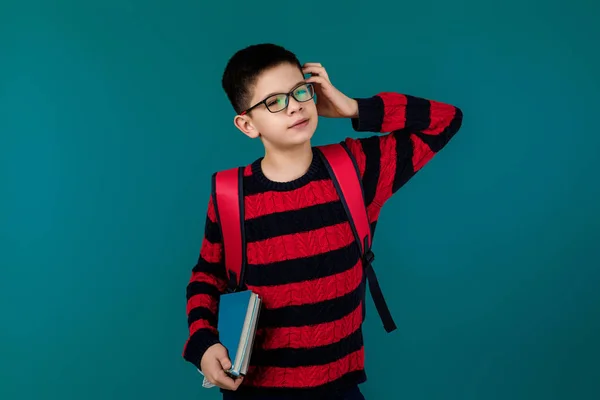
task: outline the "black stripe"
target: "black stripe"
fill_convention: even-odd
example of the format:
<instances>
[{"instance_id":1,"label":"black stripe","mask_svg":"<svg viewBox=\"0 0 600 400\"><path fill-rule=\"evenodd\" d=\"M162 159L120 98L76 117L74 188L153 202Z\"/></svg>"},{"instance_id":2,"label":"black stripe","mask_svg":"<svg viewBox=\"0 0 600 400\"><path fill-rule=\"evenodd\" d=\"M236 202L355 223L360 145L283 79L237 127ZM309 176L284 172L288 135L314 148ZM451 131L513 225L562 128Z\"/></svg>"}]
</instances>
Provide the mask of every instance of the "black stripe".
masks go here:
<instances>
[{"instance_id":1,"label":"black stripe","mask_svg":"<svg viewBox=\"0 0 600 400\"><path fill-rule=\"evenodd\" d=\"M242 385L237 389L235 393L240 395L240 400L246 396L272 396L272 398L324 399L334 399L342 393L348 392L354 395L356 385L366 382L367 378L364 369L353 371L343 375L339 378L325 384L314 387L300 389L303 396L298 396L298 388L272 387L262 387L246 385ZM221 393L225 393L225 389L221 389Z\"/></svg>"},{"instance_id":2,"label":"black stripe","mask_svg":"<svg viewBox=\"0 0 600 400\"><path fill-rule=\"evenodd\" d=\"M359 109L359 118L353 118L351 121L353 129L359 132L381 132L385 111L385 105L383 99L379 96L376 95L369 98L357 98Z\"/></svg>"},{"instance_id":3,"label":"black stripe","mask_svg":"<svg viewBox=\"0 0 600 400\"><path fill-rule=\"evenodd\" d=\"M207 217L205 225L205 231L204 235L207 240L212 243L222 243L222 236L220 227L218 223L212 221Z\"/></svg>"},{"instance_id":4,"label":"black stripe","mask_svg":"<svg viewBox=\"0 0 600 400\"><path fill-rule=\"evenodd\" d=\"M213 345L219 342L218 336L206 328L202 328L195 331L189 339L183 355L184 359L192 363L196 368L200 368L200 361L206 350Z\"/></svg>"},{"instance_id":5,"label":"black stripe","mask_svg":"<svg viewBox=\"0 0 600 400\"><path fill-rule=\"evenodd\" d=\"M335 321L348 315L360 305L363 292L363 285L359 284L355 289L346 295L322 302L297 306L292 306L275 309L269 309L265 307L261 312L261 316L259 320L259 324L261 328L274 327L297 327L321 324Z\"/></svg>"},{"instance_id":6,"label":"black stripe","mask_svg":"<svg viewBox=\"0 0 600 400\"><path fill-rule=\"evenodd\" d=\"M354 386L366 382L366 375L364 370L359 370L350 372L337 379L326 384L322 385L315 389L319 393L327 393L335 388L349 388L348 391L352 390ZM322 397L331 399L333 397L330 392L327 397ZM321 398L320 396L316 398Z\"/></svg>"},{"instance_id":7,"label":"black stripe","mask_svg":"<svg viewBox=\"0 0 600 400\"><path fill-rule=\"evenodd\" d=\"M457 108L455 115L449 125L441 132L437 135L426 134L419 132L415 133L422 141L428 145L433 152L438 152L446 146L446 145L458 131L460 129L462 122L462 111Z\"/></svg>"},{"instance_id":8,"label":"black stripe","mask_svg":"<svg viewBox=\"0 0 600 400\"><path fill-rule=\"evenodd\" d=\"M328 252L309 257L286 260L269 264L247 265L246 278L247 284L253 286L266 286L279 285L289 283L296 283L329 276L344 272L352 268L359 260L359 252L356 243L352 242L348 246Z\"/></svg>"},{"instance_id":9,"label":"black stripe","mask_svg":"<svg viewBox=\"0 0 600 400\"><path fill-rule=\"evenodd\" d=\"M366 205L370 205L372 202L376 194L377 186L380 174L381 153L380 144L380 136L373 136L365 139L360 139L365 157L366 158L365 169L363 177L363 186Z\"/></svg>"},{"instance_id":10,"label":"black stripe","mask_svg":"<svg viewBox=\"0 0 600 400\"><path fill-rule=\"evenodd\" d=\"M312 348L304 348L300 349L292 348L282 348L270 350L262 350L259 344L252 355L252 364L259 366L266 366L288 368L322 365L332 363L344 357L361 349L363 342L363 336L360 326L356 331L336 343Z\"/></svg>"},{"instance_id":11,"label":"black stripe","mask_svg":"<svg viewBox=\"0 0 600 400\"><path fill-rule=\"evenodd\" d=\"M265 188L264 183L257 179L253 176L244 176L244 180L243 183L246 196L258 194L265 192ZM303 186L312 182L314 183L318 183L318 181L327 180L330 178L327 172L324 168L321 168L321 164L315 164L315 170L313 171L314 175L312 176L310 180L306 180L304 184L297 187L296 188ZM269 187L269 191L290 191L291 188L287 185L273 185L273 187Z\"/></svg>"},{"instance_id":12,"label":"black stripe","mask_svg":"<svg viewBox=\"0 0 600 400\"><path fill-rule=\"evenodd\" d=\"M376 220L372 222L371 223L371 242L372 244L375 239L375 231L377 227L377 220Z\"/></svg>"},{"instance_id":13,"label":"black stripe","mask_svg":"<svg viewBox=\"0 0 600 400\"><path fill-rule=\"evenodd\" d=\"M421 131L429 128L431 122L430 117L431 105L430 101L422 98L407 95L406 116L407 125L406 128L411 131Z\"/></svg>"},{"instance_id":14,"label":"black stripe","mask_svg":"<svg viewBox=\"0 0 600 400\"><path fill-rule=\"evenodd\" d=\"M394 193L408 181L415 173L412 160L413 154L413 143L408 133L401 131L393 133L396 139L396 152L397 156L396 163L396 168L392 188L392 193Z\"/></svg>"},{"instance_id":15,"label":"black stripe","mask_svg":"<svg viewBox=\"0 0 600 400\"><path fill-rule=\"evenodd\" d=\"M196 265L192 268L192 272L196 273L197 272L201 272L210 275L214 276L220 279L225 279L225 271L223 263L210 263L200 256L198 261Z\"/></svg>"},{"instance_id":16,"label":"black stripe","mask_svg":"<svg viewBox=\"0 0 600 400\"><path fill-rule=\"evenodd\" d=\"M188 320L188 327L196 321L201 320L207 320L210 325L216 327L217 325L217 316L208 309L203 307L197 307L189 311Z\"/></svg>"},{"instance_id":17,"label":"black stripe","mask_svg":"<svg viewBox=\"0 0 600 400\"><path fill-rule=\"evenodd\" d=\"M204 294L216 297L220 295L218 288L210 284L205 282L200 282L194 281L189 283L186 289L186 299L189 300L193 296L199 294Z\"/></svg>"},{"instance_id":18,"label":"black stripe","mask_svg":"<svg viewBox=\"0 0 600 400\"><path fill-rule=\"evenodd\" d=\"M274 237L295 233L304 232L338 224L349 220L340 201L334 201L328 203L311 206L302 209L269 214L264 216L252 219L246 221L246 237L247 243L259 241Z\"/></svg>"}]
</instances>

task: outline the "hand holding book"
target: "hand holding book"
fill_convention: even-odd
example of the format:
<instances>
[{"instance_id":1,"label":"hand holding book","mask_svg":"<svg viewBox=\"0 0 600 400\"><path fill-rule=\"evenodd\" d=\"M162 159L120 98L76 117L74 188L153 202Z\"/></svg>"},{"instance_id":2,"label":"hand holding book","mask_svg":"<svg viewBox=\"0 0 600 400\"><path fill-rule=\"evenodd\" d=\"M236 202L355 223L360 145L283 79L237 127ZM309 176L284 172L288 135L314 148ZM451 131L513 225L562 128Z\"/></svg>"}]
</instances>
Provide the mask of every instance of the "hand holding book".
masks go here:
<instances>
[{"instance_id":1,"label":"hand holding book","mask_svg":"<svg viewBox=\"0 0 600 400\"><path fill-rule=\"evenodd\" d=\"M229 293L220 296L218 320L219 343L213 345L206 350L201 360L200 371L204 376L203 387L208 388L216 386L228 390L236 390L240 385L248 369L253 347L262 301L258 295L250 291L245 291Z\"/></svg>"},{"instance_id":2,"label":"hand holding book","mask_svg":"<svg viewBox=\"0 0 600 400\"><path fill-rule=\"evenodd\" d=\"M201 369L206 379L212 384L221 388L229 390L236 390L243 381L243 377L239 377L234 379L225 371L229 371L232 367L232 364L229 358L227 349L221 344L217 343L207 349L201 360Z\"/></svg>"}]
</instances>

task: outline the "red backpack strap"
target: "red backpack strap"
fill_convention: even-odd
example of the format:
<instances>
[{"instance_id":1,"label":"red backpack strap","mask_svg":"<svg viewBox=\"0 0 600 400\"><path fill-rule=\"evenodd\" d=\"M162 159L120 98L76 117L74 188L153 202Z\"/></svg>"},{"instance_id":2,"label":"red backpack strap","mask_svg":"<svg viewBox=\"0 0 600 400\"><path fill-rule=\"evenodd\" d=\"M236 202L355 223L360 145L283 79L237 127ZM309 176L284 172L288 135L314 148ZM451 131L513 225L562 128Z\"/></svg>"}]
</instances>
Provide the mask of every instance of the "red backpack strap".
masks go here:
<instances>
[{"instance_id":1,"label":"red backpack strap","mask_svg":"<svg viewBox=\"0 0 600 400\"><path fill-rule=\"evenodd\" d=\"M244 273L246 261L246 246L244 230L243 168L239 167L217 172L213 175L212 188L212 194L215 211L222 235L224 256L224 261L229 281L229 291L238 291L244 289Z\"/></svg>"},{"instance_id":2,"label":"red backpack strap","mask_svg":"<svg viewBox=\"0 0 600 400\"><path fill-rule=\"evenodd\" d=\"M332 180L349 218L352 229L362 255L364 256L370 251L372 242L372 234L364 199L364 195L359 173L358 168L353 157L344 144L331 144L318 147L322 155Z\"/></svg>"},{"instance_id":3,"label":"red backpack strap","mask_svg":"<svg viewBox=\"0 0 600 400\"><path fill-rule=\"evenodd\" d=\"M363 188L357 163L345 143L331 144L317 147L336 189L347 214L351 227L366 267L366 274L370 290L374 303L387 332L395 330L396 326L383 295L372 265L374 255L371 249L372 241L372 231L366 208Z\"/></svg>"}]
</instances>

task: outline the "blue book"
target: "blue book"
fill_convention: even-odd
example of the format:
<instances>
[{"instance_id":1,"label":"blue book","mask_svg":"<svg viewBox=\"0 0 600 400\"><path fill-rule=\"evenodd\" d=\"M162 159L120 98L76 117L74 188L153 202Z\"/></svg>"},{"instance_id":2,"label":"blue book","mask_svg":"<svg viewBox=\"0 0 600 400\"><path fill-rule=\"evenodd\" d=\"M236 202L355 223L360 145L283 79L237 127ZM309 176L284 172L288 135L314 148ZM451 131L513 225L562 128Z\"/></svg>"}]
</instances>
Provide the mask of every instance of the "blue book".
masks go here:
<instances>
[{"instance_id":1,"label":"blue book","mask_svg":"<svg viewBox=\"0 0 600 400\"><path fill-rule=\"evenodd\" d=\"M244 291L224 294L220 296L218 316L218 324L219 338L221 343L228 350L230 359L232 363L232 368L226 372L234 378L244 376L247 372L251 357L261 305L261 300L258 295L248 290ZM203 387L209 388L214 386L204 378Z\"/></svg>"}]
</instances>

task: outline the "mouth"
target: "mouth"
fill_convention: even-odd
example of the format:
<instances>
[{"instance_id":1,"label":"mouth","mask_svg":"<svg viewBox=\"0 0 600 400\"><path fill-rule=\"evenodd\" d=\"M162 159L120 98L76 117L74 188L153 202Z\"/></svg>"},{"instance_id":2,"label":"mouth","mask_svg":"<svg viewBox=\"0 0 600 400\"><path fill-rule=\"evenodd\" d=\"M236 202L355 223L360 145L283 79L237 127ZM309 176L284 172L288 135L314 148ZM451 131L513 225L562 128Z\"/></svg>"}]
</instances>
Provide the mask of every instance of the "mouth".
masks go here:
<instances>
[{"instance_id":1,"label":"mouth","mask_svg":"<svg viewBox=\"0 0 600 400\"><path fill-rule=\"evenodd\" d=\"M304 118L302 119L297 121L289 127L290 129L293 128L300 128L305 127L308 123L309 119L308 118Z\"/></svg>"}]
</instances>

